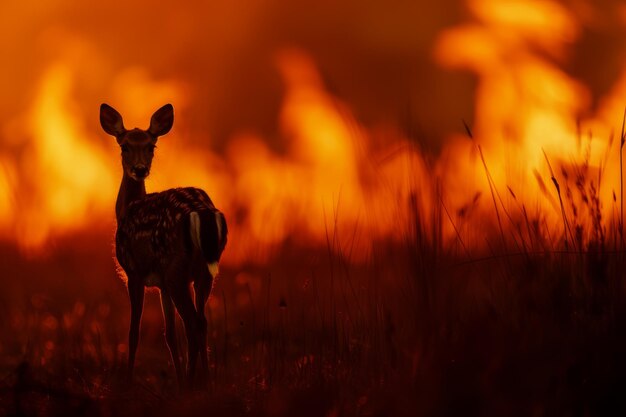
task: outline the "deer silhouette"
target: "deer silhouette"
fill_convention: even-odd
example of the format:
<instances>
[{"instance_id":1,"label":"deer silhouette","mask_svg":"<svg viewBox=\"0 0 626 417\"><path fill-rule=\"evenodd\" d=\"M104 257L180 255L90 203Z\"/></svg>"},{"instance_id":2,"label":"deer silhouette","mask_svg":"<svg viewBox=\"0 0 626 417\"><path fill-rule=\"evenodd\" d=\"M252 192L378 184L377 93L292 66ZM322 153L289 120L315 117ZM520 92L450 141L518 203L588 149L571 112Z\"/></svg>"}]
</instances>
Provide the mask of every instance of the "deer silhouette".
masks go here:
<instances>
[{"instance_id":1,"label":"deer silhouette","mask_svg":"<svg viewBox=\"0 0 626 417\"><path fill-rule=\"evenodd\" d=\"M126 275L131 311L129 336L128 375L131 380L137 350L145 287L159 287L165 324L165 334L180 387L184 380L177 344L175 321L175 308L184 322L187 341L187 377L190 385L194 383L197 358L199 354L203 381L208 375L207 338L207 322L204 311L218 268L220 258L227 241L227 225L224 215L216 208L207 194L199 188L177 188L155 193L146 194L145 179L149 175L157 139L170 131L174 121L173 106L169 103L156 111L151 118L148 130L137 129L125 130L122 117L115 109L105 103L100 106L100 123L105 132L115 137L121 149L123 175L115 207L116 211L117 227L115 239L115 252L117 260ZM195 295L195 306L191 290L192 282Z\"/></svg>"}]
</instances>

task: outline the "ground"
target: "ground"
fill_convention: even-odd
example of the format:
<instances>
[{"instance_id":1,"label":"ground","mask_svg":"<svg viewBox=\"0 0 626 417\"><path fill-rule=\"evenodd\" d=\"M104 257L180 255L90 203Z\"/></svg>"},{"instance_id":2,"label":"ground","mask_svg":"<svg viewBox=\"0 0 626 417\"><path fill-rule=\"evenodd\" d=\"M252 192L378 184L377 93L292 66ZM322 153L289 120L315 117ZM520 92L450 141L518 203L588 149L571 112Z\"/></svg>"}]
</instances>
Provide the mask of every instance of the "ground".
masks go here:
<instances>
[{"instance_id":1,"label":"ground","mask_svg":"<svg viewBox=\"0 0 626 417\"><path fill-rule=\"evenodd\" d=\"M43 256L30 256L9 244L2 245L3 282L7 285L1 297L0 415L39 416L70 415L107 416L166 415L259 416L501 416L587 416L626 414L626 304L624 300L624 253L617 251L494 252L488 256L471 259L410 240L403 243L377 243L366 261L355 262L326 248L315 249L286 245L271 264L224 267L214 287L209 306L210 374L208 388L178 389L165 343L158 294L150 289L146 299L135 379L131 385L125 379L126 344L129 305L124 284L115 274L109 231L101 230L98 239L78 234L55 243L54 250ZM178 339L185 345L181 325Z\"/></svg>"}]
</instances>

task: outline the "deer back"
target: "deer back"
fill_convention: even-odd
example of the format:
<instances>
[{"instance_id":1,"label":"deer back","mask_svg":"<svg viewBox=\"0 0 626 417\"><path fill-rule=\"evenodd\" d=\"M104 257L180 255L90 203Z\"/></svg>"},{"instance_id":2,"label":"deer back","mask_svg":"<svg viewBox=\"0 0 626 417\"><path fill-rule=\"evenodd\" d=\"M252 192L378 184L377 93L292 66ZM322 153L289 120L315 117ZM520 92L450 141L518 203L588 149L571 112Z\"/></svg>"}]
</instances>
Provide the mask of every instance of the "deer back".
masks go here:
<instances>
[{"instance_id":1,"label":"deer back","mask_svg":"<svg viewBox=\"0 0 626 417\"><path fill-rule=\"evenodd\" d=\"M211 200L203 190L189 187L172 189L157 193L152 193L130 204L123 218L119 221L116 234L116 255L119 263L129 276L133 275L146 276L153 273L160 274L165 267L172 262L173 257L190 257L194 249L190 232L189 223L190 213L218 212Z\"/></svg>"}]
</instances>

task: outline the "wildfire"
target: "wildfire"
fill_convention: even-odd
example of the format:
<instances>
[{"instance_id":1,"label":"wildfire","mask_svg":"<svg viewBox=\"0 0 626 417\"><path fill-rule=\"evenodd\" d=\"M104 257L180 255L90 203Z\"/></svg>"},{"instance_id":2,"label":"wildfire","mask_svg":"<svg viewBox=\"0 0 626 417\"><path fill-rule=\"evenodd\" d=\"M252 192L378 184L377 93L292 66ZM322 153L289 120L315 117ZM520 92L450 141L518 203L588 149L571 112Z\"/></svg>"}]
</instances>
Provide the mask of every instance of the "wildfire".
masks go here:
<instances>
[{"instance_id":1,"label":"wildfire","mask_svg":"<svg viewBox=\"0 0 626 417\"><path fill-rule=\"evenodd\" d=\"M146 126L151 113L166 101L174 103L177 121L171 134L159 140L158 149L148 187L149 192L177 186L198 186L207 190L219 208L226 213L233 243L226 253L225 263L264 262L287 240L306 246L320 246L332 241L333 248L358 260L366 260L375 240L404 238L416 215L444 203L449 216L443 235L454 239L456 221L468 203L475 202L483 218L493 221L493 207L478 196L491 194L493 186L509 191L499 204L523 204L557 224L561 214L538 177L550 185L549 161L554 163L554 174L564 181L558 168L585 157L591 170L603 169L603 183L597 185L605 213L611 211L611 197L620 184L617 157L609 157L611 130L621 118L626 87L626 75L600 103L592 118L590 90L560 68L581 32L580 18L556 2L540 0L470 0L467 4L473 20L442 32L433 47L435 59L442 67L472 71L478 77L471 139L459 136L448 139L439 157L430 163L409 138L391 128L380 141L380 133L362 126L345 103L327 91L311 57L299 50L283 50L276 54L276 67L285 89L276 123L282 140L280 152L269 146L267 138L245 130L232 137L220 153L211 145L210 132L200 133L204 142L192 141L184 123L192 111L193 89L180 79L156 79L141 67L129 67L112 77L107 100L125 115L127 127ZM68 234L101 221L113 222L113 207L121 173L117 146L95 127L96 110L83 109L74 88L76 58L66 56L46 68L21 123L20 136L26 138L16 154L0 153L0 235L32 250L46 246L52 237ZM109 73L103 69L97 76L100 81Z\"/></svg>"},{"instance_id":2,"label":"wildfire","mask_svg":"<svg viewBox=\"0 0 626 417\"><path fill-rule=\"evenodd\" d=\"M99 148L91 145L84 139L89 137L79 119L70 110L75 104L70 102L71 73L62 65L55 65L48 70L41 83L40 92L34 102L30 117L31 121L33 142L28 168L21 173L27 186L32 187L26 196L31 198L22 205L18 219L18 235L23 243L28 246L42 245L50 234L71 230L82 226L91 221L90 217L93 213L98 214L113 197L114 181L111 170L108 168L106 154Z\"/></svg>"},{"instance_id":3,"label":"wildfire","mask_svg":"<svg viewBox=\"0 0 626 417\"><path fill-rule=\"evenodd\" d=\"M228 214L232 240L239 242L227 253L226 262L265 261L273 249L290 237L306 247L324 244L329 238L337 242L336 250L347 250L354 259L365 259L374 239L394 237L403 223L398 215L411 190L403 179L422 175L420 155L402 139L380 157L373 157L367 134L361 131L345 106L325 91L312 61L303 53L292 51L280 54L277 61L287 89L279 119L287 146L287 154L281 155L270 149L264 139L251 134L240 134L230 141L224 155L218 155L206 147L191 146L176 132L159 140L153 175L147 186L149 192L184 185L200 186L206 189L220 208ZM111 220L120 171L116 145L96 132L88 132L82 124L81 116L72 100L72 79L70 70L59 63L47 71L29 114L32 140L27 156L33 168L22 167L19 183L0 182L3 197L0 206L11 220L2 229L4 235L16 239L24 247L33 250L44 245L51 236L65 234L88 226L99 219ZM182 89L174 83L157 84L140 72L131 69L117 80L122 113L131 108L128 127L136 120L148 120L150 114L159 104L168 100L184 103ZM23 195L17 192L18 187L31 190ZM21 195L17 202L11 202L10 195Z\"/></svg>"},{"instance_id":4,"label":"wildfire","mask_svg":"<svg viewBox=\"0 0 626 417\"><path fill-rule=\"evenodd\" d=\"M543 215L555 222L560 221L561 211L546 193L546 186L533 177L543 178L548 184L553 173L561 181L567 181L567 170L576 164L590 170L591 184L599 193L605 215L611 215L613 193L619 189L618 153L616 148L611 149L614 127L621 120L623 87L618 86L604 99L595 116L589 118L591 95L588 88L559 68L557 62L562 61L569 47L578 38L581 28L575 16L558 3L549 1L507 1L473 0L467 3L476 21L445 31L440 37L435 48L437 61L446 67L470 70L478 76L473 129L477 143L482 145L494 183L503 189L508 186L528 207L537 206ZM460 138L452 141L450 152L461 161L446 183L471 186L462 180L472 173L480 189L490 192L482 165L461 160L476 145ZM551 183L548 192L557 194ZM550 159L556 168L550 172Z\"/></svg>"},{"instance_id":5,"label":"wildfire","mask_svg":"<svg viewBox=\"0 0 626 417\"><path fill-rule=\"evenodd\" d=\"M14 204L12 197L12 193L11 184L9 180L9 167L6 161L0 161L0 223L1 227L6 228L7 226L8 220L13 208Z\"/></svg>"}]
</instances>

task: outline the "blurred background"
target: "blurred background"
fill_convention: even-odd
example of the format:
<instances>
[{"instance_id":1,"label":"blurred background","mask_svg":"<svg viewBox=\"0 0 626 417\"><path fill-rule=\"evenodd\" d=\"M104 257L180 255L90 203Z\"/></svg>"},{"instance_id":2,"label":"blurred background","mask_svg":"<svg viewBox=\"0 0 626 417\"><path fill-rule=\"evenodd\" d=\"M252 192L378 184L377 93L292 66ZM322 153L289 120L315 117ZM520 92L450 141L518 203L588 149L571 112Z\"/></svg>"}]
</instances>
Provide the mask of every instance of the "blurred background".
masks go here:
<instances>
[{"instance_id":1,"label":"blurred background","mask_svg":"<svg viewBox=\"0 0 626 417\"><path fill-rule=\"evenodd\" d=\"M405 283L423 297L413 260L436 263L438 255L414 250L448 248L450 260L488 251L490 233L496 231L495 188L502 207L512 207L549 231L542 239L558 242L563 231L561 213L550 177L579 192L568 196L581 235L586 239L599 229L591 217L614 220L621 209L620 133L626 101L626 6L619 0L538 0L346 1L302 0L135 2L121 1L29 0L0 3L0 283L0 352L12 360L0 364L12 370L21 358L47 363L66 354L82 363L93 358L98 378L103 367L121 364L126 351L127 308L126 289L116 275L112 244L115 227L114 204L122 173L118 145L99 127L99 105L106 101L123 115L126 127L147 128L152 113L167 102L175 108L174 130L159 140L147 192L178 186L202 186L228 218L230 234L220 279L209 305L227 352L229 325L239 337L230 342L264 347L266 332L243 330L263 307L281 325L292 322L290 337L306 328L286 306L318 307L321 327L335 319L336 303L317 296L318 287L343 294L345 311L363 320L363 332L333 328L339 335L362 335L392 346L393 323L406 323L407 348L380 349L395 364L397 351L415 376L422 353L414 344L415 329L424 322L403 319L416 305L414 298L395 302ZM489 317L510 299L487 285L458 287L455 279L465 272L456 269L448 274L451 298L442 298L441 317L452 317L451 305ZM156 363L167 371L158 298L148 296L142 338L158 350ZM581 169L599 203L594 209L578 202L586 196L571 172ZM473 301L486 299L492 304L474 309ZM152 357L147 349L139 357L147 363ZM471 304L456 302L470 292ZM521 302L514 314L528 310ZM344 280L333 282L338 269ZM403 285L387 285L396 279Z\"/></svg>"},{"instance_id":2,"label":"blurred background","mask_svg":"<svg viewBox=\"0 0 626 417\"><path fill-rule=\"evenodd\" d=\"M484 247L478 224L494 225L489 201L479 197L490 189L476 150L480 146L496 185L512 192L503 199L518 199L558 225L560 212L539 179L551 182L546 158L567 163L583 155L594 168L602 168L605 180L600 189L606 213L613 211L619 175L615 136L620 126L626 93L626 52L622 46L626 28L626 7L619 1L478 0L430 2L316 2L255 1L244 4L223 1L175 3L156 7L148 2L113 2L93 4L61 0L44 2L4 2L0 7L0 48L4 58L0 73L0 237L4 245L0 257L4 271L20 270L15 262L45 261L62 247L81 250L85 259L109 259L114 225L113 207L121 175L118 146L99 127L98 108L105 101L123 114L126 126L146 128L152 112L168 101L175 106L174 131L159 141L153 172L147 183L148 192L176 186L203 186L228 217L232 240L223 262L230 266L274 263L282 245L294 243L303 248L326 247L329 233L338 236L340 252L349 250L352 262L366 262L376 241L400 241L416 211L427 213L442 201L456 221L472 207L477 213L465 244ZM444 221L444 235L454 239L458 232ZM112 266L103 266L107 276L114 275ZM3 273L7 281L23 282Z\"/></svg>"},{"instance_id":3,"label":"blurred background","mask_svg":"<svg viewBox=\"0 0 626 417\"><path fill-rule=\"evenodd\" d=\"M153 110L170 101L176 109L175 130L160 142L149 191L184 185L203 186L227 214L240 243L229 251L232 260L266 260L265 248L303 233L302 244L324 242L323 216L339 210L347 228L361 227L367 236L388 238L398 213L386 200L407 198L407 184L420 182L428 171L440 177L449 190L450 206L459 208L485 187L463 125L465 120L489 156L494 177L531 200L537 193L534 178L526 176L534 170L545 172L542 148L553 158L570 159L580 148L581 130L594 132L593 157L605 154L611 129L619 129L623 104L625 54L621 44L626 28L626 8L618 1L542 1L448 0L440 2L312 2L256 1L243 4L215 1L154 6L143 2L90 4L66 1L7 3L0 6L2 66L0 108L0 235L8 244L20 246L20 253L42 254L51 249L55 238L94 227L113 228L112 209L121 172L115 142L101 131L98 121L99 103L107 102L122 112L127 127L146 127Z\"/></svg>"}]
</instances>

